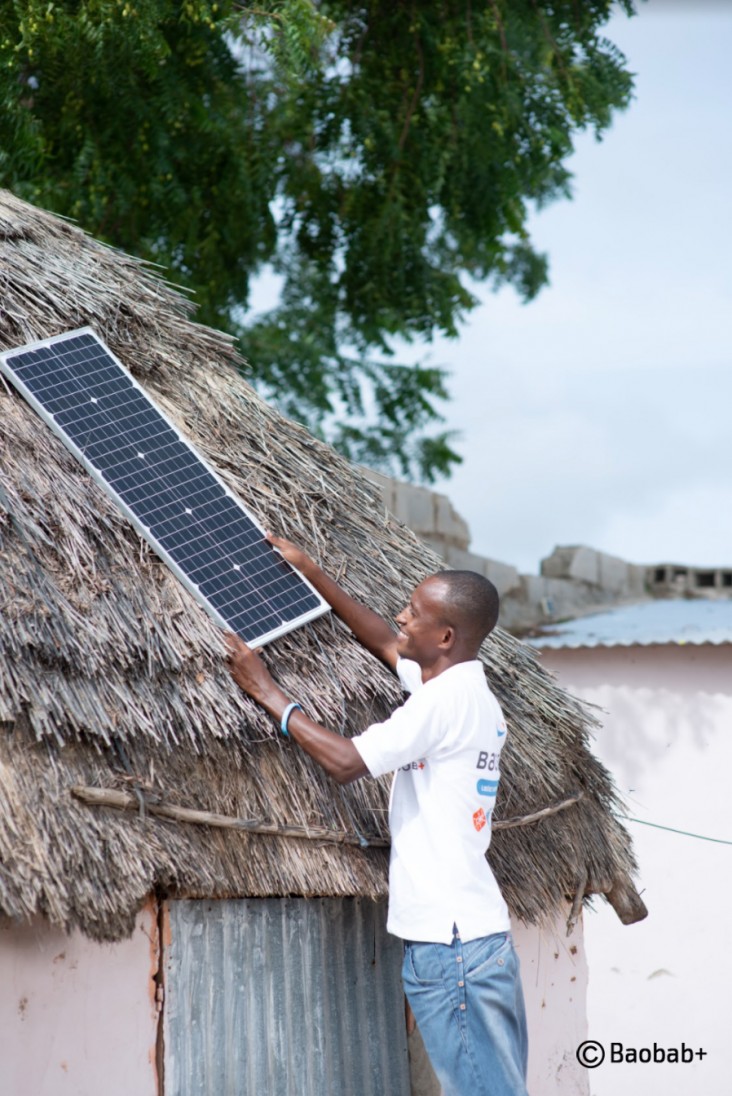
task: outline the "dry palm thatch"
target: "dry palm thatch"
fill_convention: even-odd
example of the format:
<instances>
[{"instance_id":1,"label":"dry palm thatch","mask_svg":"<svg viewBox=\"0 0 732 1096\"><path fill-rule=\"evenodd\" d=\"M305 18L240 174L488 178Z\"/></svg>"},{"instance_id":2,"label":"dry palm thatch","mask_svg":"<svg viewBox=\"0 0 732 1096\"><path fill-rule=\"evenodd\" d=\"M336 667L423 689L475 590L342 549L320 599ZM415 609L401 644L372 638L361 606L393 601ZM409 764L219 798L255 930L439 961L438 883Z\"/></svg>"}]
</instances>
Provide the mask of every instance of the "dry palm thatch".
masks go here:
<instances>
[{"instance_id":1,"label":"dry palm thatch","mask_svg":"<svg viewBox=\"0 0 732 1096\"><path fill-rule=\"evenodd\" d=\"M202 896L327 895L383 896L386 890L387 782L364 780L344 790L332 783L297 747L282 739L268 717L236 689L226 671L221 633L74 459L17 394L0 384L0 910L17 918L40 911L58 924L111 940L129 931L135 911L151 891ZM244 380L230 338L192 323L190 303L136 260L101 245L67 223L0 191L0 345L3 350L90 324L253 511L272 527L299 541L356 596L391 618L415 584L441 562L385 510L375 488L341 457L265 404ZM588 714L543 672L531 650L498 631L483 649L487 672L511 725L497 816L520 817L574 796L568 808L496 833L489 856L513 912L531 923L554 913L566 900L605 891L624 920L643 912L630 880L635 867L610 778L587 748ZM386 716L401 698L396 682L334 618L329 615L273 643L264 653L276 676L316 719L349 735ZM109 789L137 812L90 805L72 792L75 787ZM180 821L186 810L215 813L246 822L235 830Z\"/></svg>"}]
</instances>

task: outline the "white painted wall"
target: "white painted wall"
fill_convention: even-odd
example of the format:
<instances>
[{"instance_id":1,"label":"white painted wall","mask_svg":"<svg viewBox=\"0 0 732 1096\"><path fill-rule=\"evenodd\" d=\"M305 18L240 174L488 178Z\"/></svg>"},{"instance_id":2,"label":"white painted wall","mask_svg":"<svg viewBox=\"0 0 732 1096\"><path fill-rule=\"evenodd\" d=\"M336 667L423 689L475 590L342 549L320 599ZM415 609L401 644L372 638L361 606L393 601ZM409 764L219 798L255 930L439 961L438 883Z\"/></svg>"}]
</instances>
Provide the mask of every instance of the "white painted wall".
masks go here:
<instances>
[{"instance_id":1,"label":"white painted wall","mask_svg":"<svg viewBox=\"0 0 732 1096\"><path fill-rule=\"evenodd\" d=\"M623 927L610 907L601 900L585 917L585 937L589 968L588 1012L590 1037L609 1045L612 1040L634 1048L686 1046L707 1050L707 1057L687 1064L604 1063L589 1073L591 1096L690 1096L728 1096L732 1090L732 929L732 845L714 843L628 822L640 868L640 888L650 916L638 925ZM604 724L596 739L595 751L614 775L631 817L732 842L729 783L732 772L732 646L670 646L543 651L542 663L556 672L563 687L605 709Z\"/></svg>"},{"instance_id":2,"label":"white painted wall","mask_svg":"<svg viewBox=\"0 0 732 1096\"><path fill-rule=\"evenodd\" d=\"M156 1096L158 1090L155 1057L157 1018L152 975L157 967L157 925L151 905L139 915L132 939L111 945L97 944L76 933L68 937L40 918L22 926L0 920L0 1093L4 1096Z\"/></svg>"},{"instance_id":3,"label":"white painted wall","mask_svg":"<svg viewBox=\"0 0 732 1096\"><path fill-rule=\"evenodd\" d=\"M555 919L546 929L514 923L513 933L520 960L527 1015L529 1042L528 1090L531 1096L589 1096L586 1071L578 1065L575 1049L587 1038L587 1009L586 1002L588 973L581 918L570 936L566 936L566 918L569 912L569 904L564 915Z\"/></svg>"}]
</instances>

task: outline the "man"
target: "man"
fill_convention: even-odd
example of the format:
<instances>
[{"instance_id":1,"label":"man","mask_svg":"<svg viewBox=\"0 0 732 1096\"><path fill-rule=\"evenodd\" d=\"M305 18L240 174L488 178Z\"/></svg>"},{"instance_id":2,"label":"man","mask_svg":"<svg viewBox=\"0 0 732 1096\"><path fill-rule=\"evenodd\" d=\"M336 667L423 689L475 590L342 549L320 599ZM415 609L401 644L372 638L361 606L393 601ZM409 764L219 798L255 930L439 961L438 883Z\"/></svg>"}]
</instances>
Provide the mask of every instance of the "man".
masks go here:
<instances>
[{"instance_id":1,"label":"man","mask_svg":"<svg viewBox=\"0 0 732 1096\"><path fill-rule=\"evenodd\" d=\"M277 686L260 658L235 636L227 636L230 669L237 684L279 721L282 729L340 784L396 770L390 805L391 852L388 930L406 941L403 971L405 991L445 1096L526 1096L525 1078L527 1045L523 999L506 906L485 857L490 838L490 824L499 778L499 760L507 729L499 706L487 685L477 651L498 617L498 594L490 582L474 572L440 572L422 582L397 618L397 635L385 620L350 597L302 551L286 540L267 533L268 540L314 585L365 647L395 671L410 697L389 719L348 740L314 722Z\"/></svg>"}]
</instances>

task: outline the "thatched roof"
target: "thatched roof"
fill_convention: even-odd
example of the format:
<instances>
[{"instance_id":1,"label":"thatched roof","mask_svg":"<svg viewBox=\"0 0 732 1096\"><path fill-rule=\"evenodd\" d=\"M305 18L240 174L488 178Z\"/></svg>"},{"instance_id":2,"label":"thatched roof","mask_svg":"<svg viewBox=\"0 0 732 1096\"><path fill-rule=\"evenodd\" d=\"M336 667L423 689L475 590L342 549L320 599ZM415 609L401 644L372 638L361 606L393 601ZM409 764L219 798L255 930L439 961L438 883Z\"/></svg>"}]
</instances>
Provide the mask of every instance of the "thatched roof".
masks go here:
<instances>
[{"instance_id":1,"label":"thatched roof","mask_svg":"<svg viewBox=\"0 0 732 1096\"><path fill-rule=\"evenodd\" d=\"M206 896L347 895L383 896L386 891L388 781L365 780L340 790L233 685L225 666L221 633L24 400L0 383L0 911L17 918L41 911L57 924L111 940L129 931L134 914L149 892ZM136 260L101 245L67 223L0 192L0 346L5 349L90 324L263 522L299 541L358 597L392 617L415 584L441 562L383 508L377 491L353 466L265 404L245 381L229 337L192 323L190 303ZM608 891L622 916L633 917L632 854L609 777L587 748L588 714L544 673L530 649L498 631L484 648L488 675L511 724L497 816L521 816L582 792L579 802L536 823L495 833L490 858L513 912L534 922L556 911L567 897ZM278 678L315 718L350 735L388 714L401 697L393 677L329 615L271 644L264 653ZM249 820L257 831L289 826L294 834L220 829L151 814L159 803ZM81 802L70 789L80 786L122 790L148 809L128 811ZM360 848L356 834L377 840Z\"/></svg>"}]
</instances>

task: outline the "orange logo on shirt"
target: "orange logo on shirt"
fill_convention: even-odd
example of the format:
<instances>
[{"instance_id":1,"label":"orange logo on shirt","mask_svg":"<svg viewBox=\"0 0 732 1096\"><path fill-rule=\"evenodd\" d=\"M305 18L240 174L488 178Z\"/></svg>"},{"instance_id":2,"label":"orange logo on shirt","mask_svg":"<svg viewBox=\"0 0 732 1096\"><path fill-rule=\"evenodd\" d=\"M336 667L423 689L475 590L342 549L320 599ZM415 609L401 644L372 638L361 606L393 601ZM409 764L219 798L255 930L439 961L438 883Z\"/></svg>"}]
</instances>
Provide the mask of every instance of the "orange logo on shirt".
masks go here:
<instances>
[{"instance_id":1,"label":"orange logo on shirt","mask_svg":"<svg viewBox=\"0 0 732 1096\"><path fill-rule=\"evenodd\" d=\"M472 817L474 826L476 831L480 831L487 823L486 816L484 810L481 808L475 812Z\"/></svg>"}]
</instances>

